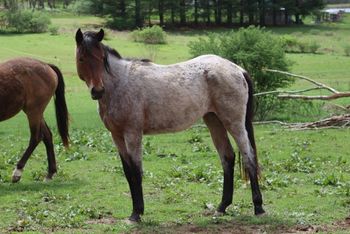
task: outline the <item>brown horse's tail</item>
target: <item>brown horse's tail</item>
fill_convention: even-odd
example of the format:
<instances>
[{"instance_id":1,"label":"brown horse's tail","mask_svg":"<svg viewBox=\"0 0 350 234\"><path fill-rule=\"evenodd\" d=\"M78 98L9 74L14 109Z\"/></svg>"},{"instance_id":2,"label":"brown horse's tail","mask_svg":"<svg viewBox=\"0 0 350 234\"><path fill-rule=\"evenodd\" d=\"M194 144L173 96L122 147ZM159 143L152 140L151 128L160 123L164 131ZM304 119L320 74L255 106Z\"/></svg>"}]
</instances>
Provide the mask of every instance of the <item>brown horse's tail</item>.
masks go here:
<instances>
[{"instance_id":1,"label":"brown horse's tail","mask_svg":"<svg viewBox=\"0 0 350 234\"><path fill-rule=\"evenodd\" d=\"M51 64L47 64L56 72L58 79L58 84L55 93L55 102L56 118L58 130L62 140L64 146L68 148L69 142L69 134L68 130L69 122L69 116L65 98L65 86L62 73L61 72L57 66Z\"/></svg>"},{"instance_id":2,"label":"brown horse's tail","mask_svg":"<svg viewBox=\"0 0 350 234\"><path fill-rule=\"evenodd\" d=\"M245 125L249 140L252 147L254 151L254 168L256 168L256 172L259 178L260 174L260 170L257 155L257 151L254 134L253 123L252 123L254 115L254 98L253 94L254 94L253 82L249 74L245 71L243 74L248 85L248 96L249 94L246 112L246 118ZM247 177L247 171L245 168L244 173L246 179Z\"/></svg>"}]
</instances>

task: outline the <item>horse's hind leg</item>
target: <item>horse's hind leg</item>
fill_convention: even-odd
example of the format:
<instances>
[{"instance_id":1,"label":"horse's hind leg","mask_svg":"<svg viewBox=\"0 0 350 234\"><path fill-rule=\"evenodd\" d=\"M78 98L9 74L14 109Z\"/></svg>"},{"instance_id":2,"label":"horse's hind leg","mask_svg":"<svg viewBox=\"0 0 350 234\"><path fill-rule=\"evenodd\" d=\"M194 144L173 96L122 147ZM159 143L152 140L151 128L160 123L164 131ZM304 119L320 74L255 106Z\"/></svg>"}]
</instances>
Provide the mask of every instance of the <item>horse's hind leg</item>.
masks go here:
<instances>
[{"instance_id":1,"label":"horse's hind leg","mask_svg":"<svg viewBox=\"0 0 350 234\"><path fill-rule=\"evenodd\" d=\"M219 118L222 120L225 127L233 137L235 140L242 156L244 166L248 173L251 185L253 202L254 206L254 211L256 215L262 214L265 212L262 207L262 197L259 186L258 179L258 167L256 157L254 150L251 145L246 128L245 124L245 120L242 116L241 119L237 116L233 121L229 122L226 118Z\"/></svg>"},{"instance_id":2,"label":"horse's hind leg","mask_svg":"<svg viewBox=\"0 0 350 234\"><path fill-rule=\"evenodd\" d=\"M234 173L235 155L227 134L227 132L222 123L214 113L208 113L203 118L210 131L213 142L219 154L221 161L224 173L224 178L223 189L222 200L217 210L219 213L224 213L227 207L232 203L234 184Z\"/></svg>"},{"instance_id":3,"label":"horse's hind leg","mask_svg":"<svg viewBox=\"0 0 350 234\"><path fill-rule=\"evenodd\" d=\"M41 140L40 127L41 129L41 121L42 117L40 116L32 116L27 114L28 120L29 121L30 133L31 134L29 144L26 150L19 161L18 162L16 166L16 168L13 172L12 178L12 182L14 183L18 182L21 178L23 170L27 161Z\"/></svg>"},{"instance_id":4,"label":"horse's hind leg","mask_svg":"<svg viewBox=\"0 0 350 234\"><path fill-rule=\"evenodd\" d=\"M42 120L41 125L41 132L43 137L43 141L45 145L46 149L47 156L48 162L48 173L46 177L47 181L48 180L52 179L53 175L57 172L56 162L55 158L54 149L53 143L52 134L48 126L45 121L46 120Z\"/></svg>"}]
</instances>

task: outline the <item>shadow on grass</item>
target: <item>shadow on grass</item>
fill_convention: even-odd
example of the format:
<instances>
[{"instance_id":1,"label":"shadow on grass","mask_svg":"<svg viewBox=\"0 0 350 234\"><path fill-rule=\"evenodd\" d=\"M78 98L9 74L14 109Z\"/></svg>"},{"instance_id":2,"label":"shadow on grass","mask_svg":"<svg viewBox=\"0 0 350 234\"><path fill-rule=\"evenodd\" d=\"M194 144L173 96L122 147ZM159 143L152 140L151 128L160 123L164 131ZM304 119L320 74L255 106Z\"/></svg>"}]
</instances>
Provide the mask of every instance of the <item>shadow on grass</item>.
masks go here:
<instances>
[{"instance_id":1,"label":"shadow on grass","mask_svg":"<svg viewBox=\"0 0 350 234\"><path fill-rule=\"evenodd\" d=\"M232 233L236 234L245 233L280 233L287 232L292 229L295 224L289 220L286 220L279 217L266 215L261 217L251 216L234 216L236 217L228 216L208 219L188 224L160 224L156 222L152 221L145 221L138 225L134 227L133 231L143 233Z\"/></svg>"},{"instance_id":2,"label":"shadow on grass","mask_svg":"<svg viewBox=\"0 0 350 234\"><path fill-rule=\"evenodd\" d=\"M76 179L77 180L71 180L67 182L61 180L46 182L29 182L21 183L23 182L15 183L6 183L0 184L0 197L9 195L21 192L36 192L46 190L50 190L55 191L63 189L70 189L74 188L76 189L82 186L84 186L84 182Z\"/></svg>"}]
</instances>

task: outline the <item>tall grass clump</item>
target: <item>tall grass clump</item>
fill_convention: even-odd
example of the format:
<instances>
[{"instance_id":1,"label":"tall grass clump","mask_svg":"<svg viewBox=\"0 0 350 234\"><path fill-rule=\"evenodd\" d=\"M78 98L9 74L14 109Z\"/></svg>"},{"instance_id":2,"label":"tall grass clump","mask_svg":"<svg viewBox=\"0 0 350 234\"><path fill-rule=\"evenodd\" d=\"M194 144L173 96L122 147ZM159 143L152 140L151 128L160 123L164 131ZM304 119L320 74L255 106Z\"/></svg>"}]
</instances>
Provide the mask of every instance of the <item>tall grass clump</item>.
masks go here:
<instances>
[{"instance_id":1,"label":"tall grass clump","mask_svg":"<svg viewBox=\"0 0 350 234\"><path fill-rule=\"evenodd\" d=\"M265 92L288 86L293 82L293 79L277 74L264 71L265 68L287 71L289 67L289 63L285 55L284 45L281 39L265 29L251 26L247 28L242 28L237 31L231 31L227 33L219 34L209 34L208 38L201 38L196 41L189 42L190 53L194 56L198 56L204 54L216 54L225 58L241 66L248 71L254 80L255 86L255 92ZM271 117L271 114L281 108L282 104L276 96L257 96L256 115L258 119L265 119Z\"/></svg>"},{"instance_id":2,"label":"tall grass clump","mask_svg":"<svg viewBox=\"0 0 350 234\"><path fill-rule=\"evenodd\" d=\"M156 25L155 25L151 27L146 27L142 29L134 30L131 34L132 39L136 42L141 42L147 44L165 44L166 42L166 33L160 26Z\"/></svg>"},{"instance_id":3,"label":"tall grass clump","mask_svg":"<svg viewBox=\"0 0 350 234\"><path fill-rule=\"evenodd\" d=\"M350 56L350 45L348 44L344 46L344 53L346 56Z\"/></svg>"}]
</instances>

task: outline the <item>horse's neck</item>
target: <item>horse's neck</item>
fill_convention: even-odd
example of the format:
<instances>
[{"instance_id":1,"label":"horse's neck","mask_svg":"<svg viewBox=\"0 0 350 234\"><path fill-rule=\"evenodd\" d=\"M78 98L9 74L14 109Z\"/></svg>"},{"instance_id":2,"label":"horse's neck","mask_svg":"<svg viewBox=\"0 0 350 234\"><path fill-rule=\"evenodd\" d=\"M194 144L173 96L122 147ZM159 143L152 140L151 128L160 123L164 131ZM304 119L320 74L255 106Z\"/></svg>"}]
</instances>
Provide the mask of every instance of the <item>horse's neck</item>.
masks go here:
<instances>
[{"instance_id":1,"label":"horse's neck","mask_svg":"<svg viewBox=\"0 0 350 234\"><path fill-rule=\"evenodd\" d=\"M112 85L114 89L124 82L125 82L125 74L127 74L127 72L129 65L129 61L124 60L113 57L111 57L109 61L109 72L105 71L104 80L105 78L105 83L109 83L106 85Z\"/></svg>"}]
</instances>

